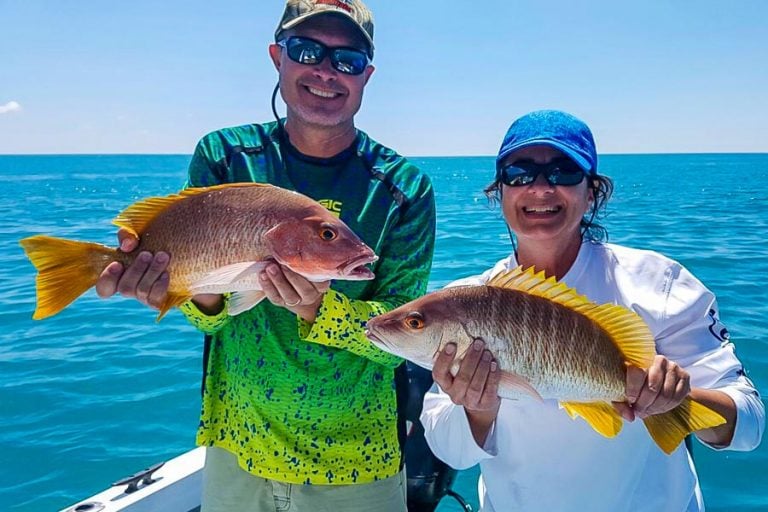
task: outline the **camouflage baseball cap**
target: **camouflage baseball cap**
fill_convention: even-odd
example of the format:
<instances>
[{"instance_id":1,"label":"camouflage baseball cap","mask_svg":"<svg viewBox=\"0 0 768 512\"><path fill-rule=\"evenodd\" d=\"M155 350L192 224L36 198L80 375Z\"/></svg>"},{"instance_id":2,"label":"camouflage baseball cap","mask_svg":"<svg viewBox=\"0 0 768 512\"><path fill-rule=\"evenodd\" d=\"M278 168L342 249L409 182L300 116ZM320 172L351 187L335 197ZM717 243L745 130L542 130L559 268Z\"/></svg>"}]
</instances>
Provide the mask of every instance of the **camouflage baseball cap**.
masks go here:
<instances>
[{"instance_id":1,"label":"camouflage baseball cap","mask_svg":"<svg viewBox=\"0 0 768 512\"><path fill-rule=\"evenodd\" d=\"M312 17L322 14L336 14L344 16L351 21L361 32L369 46L369 55L372 59L374 47L373 40L374 26L372 14L368 8L359 0L287 0L285 9L281 20L275 33L275 40L278 41L283 31L294 27Z\"/></svg>"}]
</instances>

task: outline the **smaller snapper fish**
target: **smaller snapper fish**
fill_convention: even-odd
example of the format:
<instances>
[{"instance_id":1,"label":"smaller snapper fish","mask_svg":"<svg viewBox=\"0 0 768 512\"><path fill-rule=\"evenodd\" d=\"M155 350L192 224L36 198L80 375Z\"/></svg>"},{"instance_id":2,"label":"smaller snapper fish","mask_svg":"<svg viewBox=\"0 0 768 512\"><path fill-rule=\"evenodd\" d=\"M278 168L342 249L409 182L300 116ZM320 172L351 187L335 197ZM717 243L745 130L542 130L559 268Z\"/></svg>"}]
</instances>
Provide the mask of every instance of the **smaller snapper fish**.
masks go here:
<instances>
[{"instance_id":1,"label":"smaller snapper fish","mask_svg":"<svg viewBox=\"0 0 768 512\"><path fill-rule=\"evenodd\" d=\"M129 266L141 251L164 251L172 255L167 270L170 277L167 300L160 309L158 320L169 310L198 294L232 292L228 305L229 315L236 315L253 307L265 297L258 280L259 272L273 259L313 282L333 279L370 280L375 274L364 266L379 259L374 252L356 236L348 226L315 201L298 193L270 185L255 183L237 183L188 189L174 195L148 198L135 203L119 214L113 223L140 238L138 248L129 253L99 244L38 235L23 239L20 243L38 272L36 280L37 304L33 319L42 319L56 314L93 286L106 266L115 261Z\"/></svg>"},{"instance_id":2,"label":"smaller snapper fish","mask_svg":"<svg viewBox=\"0 0 768 512\"><path fill-rule=\"evenodd\" d=\"M457 345L457 356L451 371L455 375L464 356L476 338L483 339L488 350L494 354L501 374L498 393L501 398L519 398L522 392L539 400L556 399L572 418L580 416L596 431L606 437L615 437L623 426L622 418L610 403L625 401L626 369L629 364L645 369L649 368L655 355L655 343L652 333L641 317L625 307L611 304L597 305L567 286L530 269L523 271L520 267L497 275L484 286L460 286L434 292L372 319L367 324L367 337L381 349L409 360L427 369L431 369L433 356L451 341ZM690 432L725 424L723 416L687 397L679 406L665 413L644 418L644 424L657 445L667 454L671 454Z\"/></svg>"}]
</instances>

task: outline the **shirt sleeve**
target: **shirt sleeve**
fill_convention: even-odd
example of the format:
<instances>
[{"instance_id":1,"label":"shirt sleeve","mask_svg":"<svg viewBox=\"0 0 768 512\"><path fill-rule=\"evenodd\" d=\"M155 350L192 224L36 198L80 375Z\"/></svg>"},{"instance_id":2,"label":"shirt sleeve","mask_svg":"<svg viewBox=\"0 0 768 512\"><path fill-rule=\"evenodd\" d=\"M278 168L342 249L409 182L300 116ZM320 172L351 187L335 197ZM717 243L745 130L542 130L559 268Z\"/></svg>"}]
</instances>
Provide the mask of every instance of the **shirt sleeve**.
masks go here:
<instances>
[{"instance_id":1,"label":"shirt sleeve","mask_svg":"<svg viewBox=\"0 0 768 512\"><path fill-rule=\"evenodd\" d=\"M485 460L495 457L498 453L496 443L496 429L494 424L486 439L485 445L481 448L475 441L464 408L453 403L448 395L435 384L430 391L425 394L422 412L420 419L425 431L425 438L432 452L440 459L453 468L461 470L469 468Z\"/></svg>"},{"instance_id":2,"label":"shirt sleeve","mask_svg":"<svg viewBox=\"0 0 768 512\"><path fill-rule=\"evenodd\" d=\"M376 362L393 368L402 363L402 358L386 353L372 344L365 336L365 325L369 319L422 296L426 292L434 248L435 216L434 194L429 178L422 173L417 191L412 200L401 214L399 220L387 233L379 254L380 259L375 271L374 290L369 300L354 300L330 289L324 298L314 323L310 326L300 319L299 328L302 338L316 343L345 349Z\"/></svg>"},{"instance_id":3,"label":"shirt sleeve","mask_svg":"<svg viewBox=\"0 0 768 512\"><path fill-rule=\"evenodd\" d=\"M668 294L664 314L664 329L656 336L657 351L684 367L691 377L691 386L721 391L731 397L736 405L737 417L733 439L728 446L709 446L714 449L724 449L742 451L752 450L758 446L763 434L765 422L765 409L758 392L748 377L742 364L735 354L735 346L731 343L728 331L720 320L716 299L709 290L684 268L679 267Z\"/></svg>"}]
</instances>

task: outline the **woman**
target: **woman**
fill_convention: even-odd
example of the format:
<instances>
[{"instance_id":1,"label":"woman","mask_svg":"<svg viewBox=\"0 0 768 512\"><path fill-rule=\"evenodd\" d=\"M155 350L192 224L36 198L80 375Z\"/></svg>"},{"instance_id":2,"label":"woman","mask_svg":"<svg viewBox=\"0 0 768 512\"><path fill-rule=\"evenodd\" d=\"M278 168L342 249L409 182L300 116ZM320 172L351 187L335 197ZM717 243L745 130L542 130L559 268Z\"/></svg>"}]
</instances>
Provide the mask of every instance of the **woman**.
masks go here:
<instances>
[{"instance_id":1,"label":"woman","mask_svg":"<svg viewBox=\"0 0 768 512\"><path fill-rule=\"evenodd\" d=\"M521 510L594 511L703 511L702 497L690 455L684 444L668 456L655 445L639 419L671 410L688 396L718 412L728 423L694 433L701 442L715 449L752 450L759 444L764 426L764 408L756 389L746 377L719 320L714 295L680 264L657 253L604 243L606 231L595 222L613 191L611 179L598 174L595 144L589 128L579 119L560 111L537 111L516 120L507 133L496 161L496 177L485 193L500 202L507 225L517 243L512 254L481 275L458 281L450 285L480 285L505 269L534 267L564 282L596 303L617 303L632 309L646 321L654 335L658 355L647 372L631 366L627 371L626 402L614 405L627 422L619 436L610 439L597 435L585 421L573 421L554 401L502 400L497 396L499 372L493 357L479 339L464 358L455 377L450 371L457 348L450 343L435 358L432 376L441 389L426 395L421 419L429 445L437 456L460 470L481 464L479 489L483 511Z\"/></svg>"}]
</instances>

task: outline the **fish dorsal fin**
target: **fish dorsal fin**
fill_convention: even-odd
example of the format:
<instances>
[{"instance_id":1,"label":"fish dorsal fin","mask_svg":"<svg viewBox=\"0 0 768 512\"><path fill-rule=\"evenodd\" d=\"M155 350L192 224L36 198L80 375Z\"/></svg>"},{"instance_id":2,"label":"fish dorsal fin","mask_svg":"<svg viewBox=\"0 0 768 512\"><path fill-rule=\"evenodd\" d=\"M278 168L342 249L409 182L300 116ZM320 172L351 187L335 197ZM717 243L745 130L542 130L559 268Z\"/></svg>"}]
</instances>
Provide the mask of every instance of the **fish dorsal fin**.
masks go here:
<instances>
[{"instance_id":1,"label":"fish dorsal fin","mask_svg":"<svg viewBox=\"0 0 768 512\"><path fill-rule=\"evenodd\" d=\"M221 189L255 187L272 187L272 185L259 183L233 183L204 187L188 188L179 193L161 197L151 197L136 202L125 209L113 220L114 224L129 231L132 235L137 236L146 230L147 225L168 207L186 198Z\"/></svg>"},{"instance_id":2,"label":"fish dorsal fin","mask_svg":"<svg viewBox=\"0 0 768 512\"><path fill-rule=\"evenodd\" d=\"M536 273L533 267L523 270L521 266L517 268L499 273L487 282L487 286L510 289L547 299L580 313L596 323L604 329L625 358L626 362L644 369L649 368L655 355L655 341L649 328L639 315L623 306L612 304L598 305L576 291L552 277L547 278L543 271Z\"/></svg>"}]
</instances>

